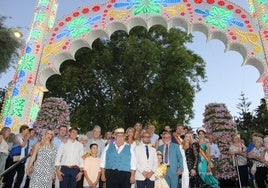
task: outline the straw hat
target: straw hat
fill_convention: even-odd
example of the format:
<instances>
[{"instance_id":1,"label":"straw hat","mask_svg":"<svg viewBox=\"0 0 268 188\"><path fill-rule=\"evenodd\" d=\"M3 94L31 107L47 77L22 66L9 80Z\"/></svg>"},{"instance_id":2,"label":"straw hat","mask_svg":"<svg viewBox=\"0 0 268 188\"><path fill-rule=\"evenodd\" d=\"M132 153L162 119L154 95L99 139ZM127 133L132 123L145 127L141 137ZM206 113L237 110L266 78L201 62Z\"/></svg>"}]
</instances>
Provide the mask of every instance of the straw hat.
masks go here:
<instances>
[{"instance_id":1,"label":"straw hat","mask_svg":"<svg viewBox=\"0 0 268 188\"><path fill-rule=\"evenodd\" d=\"M114 133L115 135L118 134L124 134L124 129L122 128L119 128L115 129Z\"/></svg>"}]
</instances>

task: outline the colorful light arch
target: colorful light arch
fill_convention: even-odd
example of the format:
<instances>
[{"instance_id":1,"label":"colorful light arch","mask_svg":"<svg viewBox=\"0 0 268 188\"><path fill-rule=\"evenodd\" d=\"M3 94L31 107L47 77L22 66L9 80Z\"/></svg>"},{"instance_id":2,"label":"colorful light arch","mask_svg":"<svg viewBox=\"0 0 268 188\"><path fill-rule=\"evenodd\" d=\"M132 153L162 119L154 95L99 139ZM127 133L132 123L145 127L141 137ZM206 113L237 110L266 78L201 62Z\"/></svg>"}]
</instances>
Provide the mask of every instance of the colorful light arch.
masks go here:
<instances>
[{"instance_id":1,"label":"colorful light arch","mask_svg":"<svg viewBox=\"0 0 268 188\"><path fill-rule=\"evenodd\" d=\"M91 47L94 40L100 37L104 37L109 38L114 31L121 30L128 32L135 26L142 26L148 29L155 25L162 25L168 29L178 26L183 28L188 33L199 31L205 34L209 40L214 39L218 39L224 43L226 51L231 50L237 51L244 59L243 65L252 65L257 69L260 75L258 81L263 83L264 92L266 97L268 94L267 82L268 84L267 54L268 28L267 1L250 0L251 14L239 6L225 0L110 0L105 3L101 3L82 7L75 10L58 21L54 24L57 2L56 0L39 0L29 37L11 87L8 93L1 119L1 126L11 126L13 130L17 130L19 124L27 124L31 125L35 120L38 111L42 102L43 93L47 91L46 86L46 82L49 77L55 74L60 74L59 69L60 65L67 59L74 59L74 55L77 50L83 47Z\"/></svg>"}]
</instances>

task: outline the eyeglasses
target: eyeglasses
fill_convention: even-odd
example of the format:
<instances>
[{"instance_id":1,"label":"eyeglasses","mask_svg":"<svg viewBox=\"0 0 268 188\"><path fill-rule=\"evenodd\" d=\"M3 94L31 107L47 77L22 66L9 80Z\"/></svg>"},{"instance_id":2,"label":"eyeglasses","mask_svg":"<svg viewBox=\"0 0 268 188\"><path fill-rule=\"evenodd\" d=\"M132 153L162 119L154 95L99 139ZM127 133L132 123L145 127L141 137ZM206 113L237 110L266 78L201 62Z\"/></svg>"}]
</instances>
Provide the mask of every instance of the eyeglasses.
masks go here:
<instances>
[{"instance_id":1,"label":"eyeglasses","mask_svg":"<svg viewBox=\"0 0 268 188\"><path fill-rule=\"evenodd\" d=\"M172 137L163 137L164 139L168 139Z\"/></svg>"}]
</instances>

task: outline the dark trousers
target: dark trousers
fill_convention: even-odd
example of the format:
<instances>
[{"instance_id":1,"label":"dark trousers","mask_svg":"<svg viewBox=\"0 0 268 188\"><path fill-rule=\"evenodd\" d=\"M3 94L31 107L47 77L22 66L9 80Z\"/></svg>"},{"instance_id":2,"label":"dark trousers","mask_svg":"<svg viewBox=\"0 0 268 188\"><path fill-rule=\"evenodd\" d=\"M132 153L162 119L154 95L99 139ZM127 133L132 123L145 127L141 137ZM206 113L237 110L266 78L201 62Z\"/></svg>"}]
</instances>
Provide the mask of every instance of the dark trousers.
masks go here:
<instances>
[{"instance_id":1,"label":"dark trousers","mask_svg":"<svg viewBox=\"0 0 268 188\"><path fill-rule=\"evenodd\" d=\"M130 179L130 172L122 171L107 169L105 170L106 182L106 188L131 188Z\"/></svg>"},{"instance_id":2,"label":"dark trousers","mask_svg":"<svg viewBox=\"0 0 268 188\"><path fill-rule=\"evenodd\" d=\"M23 162L24 163L19 163L15 168L8 173L4 175L4 176L3 180L4 184L3 188L12 188L14 177L16 174L17 172L17 176L16 179L14 183L14 188L19 188L23 180L25 171L25 163ZM14 164L16 163L14 161L13 163L13 158L9 156L8 157L6 163L5 170Z\"/></svg>"},{"instance_id":3,"label":"dark trousers","mask_svg":"<svg viewBox=\"0 0 268 188\"><path fill-rule=\"evenodd\" d=\"M255 174L256 180L256 182L259 188L265 188L265 184L266 172L266 167L257 167L257 170Z\"/></svg>"},{"instance_id":4,"label":"dark trousers","mask_svg":"<svg viewBox=\"0 0 268 188\"><path fill-rule=\"evenodd\" d=\"M137 188L154 188L155 182L156 181L151 181L150 179L146 179L143 181L139 181L137 180L136 182Z\"/></svg>"},{"instance_id":5,"label":"dark trousers","mask_svg":"<svg viewBox=\"0 0 268 188\"><path fill-rule=\"evenodd\" d=\"M242 166L238 166L239 174L242 187L243 186L249 186L249 178L248 165L244 165Z\"/></svg>"},{"instance_id":6,"label":"dark trousers","mask_svg":"<svg viewBox=\"0 0 268 188\"><path fill-rule=\"evenodd\" d=\"M26 178L24 188L29 188L30 178L27 174Z\"/></svg>"},{"instance_id":7,"label":"dark trousers","mask_svg":"<svg viewBox=\"0 0 268 188\"><path fill-rule=\"evenodd\" d=\"M81 178L82 179L78 181L77 184L77 188L83 188L83 186L84 174L83 174Z\"/></svg>"},{"instance_id":8,"label":"dark trousers","mask_svg":"<svg viewBox=\"0 0 268 188\"><path fill-rule=\"evenodd\" d=\"M60 183L60 188L76 188L77 186L76 177L80 170L79 168L70 168L63 166L61 167L61 171L64 175L63 174L63 179Z\"/></svg>"}]
</instances>

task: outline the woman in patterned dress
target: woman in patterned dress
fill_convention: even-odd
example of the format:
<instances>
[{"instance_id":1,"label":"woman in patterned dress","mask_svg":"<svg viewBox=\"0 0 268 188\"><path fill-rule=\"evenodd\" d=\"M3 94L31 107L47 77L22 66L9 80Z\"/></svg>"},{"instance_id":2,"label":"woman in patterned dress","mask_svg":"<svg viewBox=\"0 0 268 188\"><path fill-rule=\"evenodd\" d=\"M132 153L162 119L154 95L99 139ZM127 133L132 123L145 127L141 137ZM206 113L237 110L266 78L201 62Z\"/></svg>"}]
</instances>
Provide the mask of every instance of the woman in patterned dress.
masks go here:
<instances>
[{"instance_id":1,"label":"woman in patterned dress","mask_svg":"<svg viewBox=\"0 0 268 188\"><path fill-rule=\"evenodd\" d=\"M265 155L265 149L263 145L263 139L260 137L256 137L255 142L254 140L255 147L248 153L248 157L253 160L256 165L256 170L255 174L256 182L259 188L265 188L266 169L265 165L266 164L262 161Z\"/></svg>"},{"instance_id":2,"label":"woman in patterned dress","mask_svg":"<svg viewBox=\"0 0 268 188\"><path fill-rule=\"evenodd\" d=\"M198 171L197 173L198 156L199 152L199 147L198 143L194 143L194 138L192 133L186 133L185 136L183 144L183 148L185 152L186 159L190 177L190 186L191 188L195 188L204 187L205 185L204 183L199 176Z\"/></svg>"},{"instance_id":3,"label":"woman in patterned dress","mask_svg":"<svg viewBox=\"0 0 268 188\"><path fill-rule=\"evenodd\" d=\"M31 176L30 183L30 188L48 188L52 187L52 182L55 177L55 167L56 149L53 143L54 135L53 131L51 130L46 130L46 131L41 141L37 143L34 147L33 153L31 157L26 170L27 174ZM31 171L32 171L32 175L31 175Z\"/></svg>"}]
</instances>

